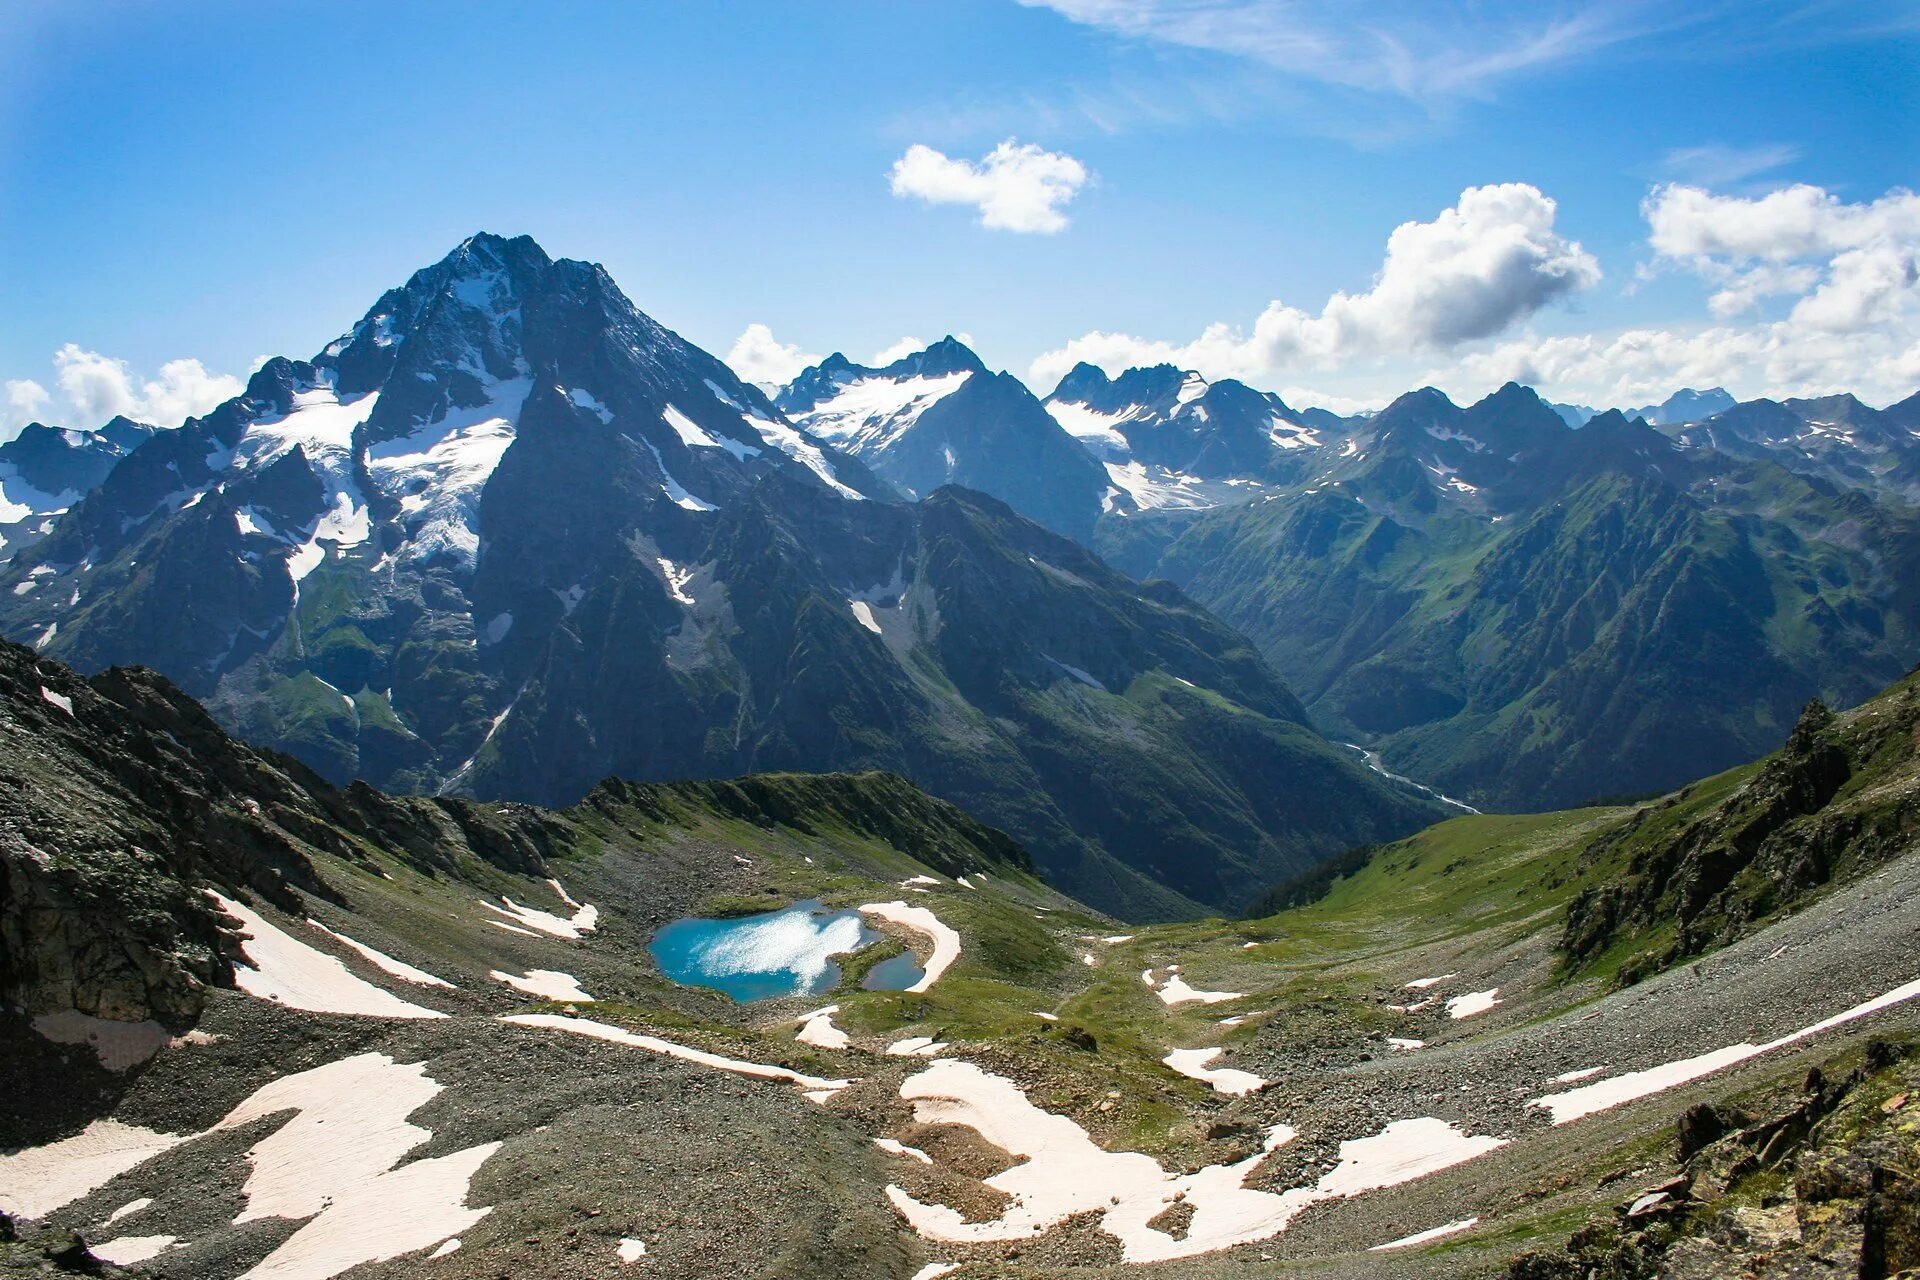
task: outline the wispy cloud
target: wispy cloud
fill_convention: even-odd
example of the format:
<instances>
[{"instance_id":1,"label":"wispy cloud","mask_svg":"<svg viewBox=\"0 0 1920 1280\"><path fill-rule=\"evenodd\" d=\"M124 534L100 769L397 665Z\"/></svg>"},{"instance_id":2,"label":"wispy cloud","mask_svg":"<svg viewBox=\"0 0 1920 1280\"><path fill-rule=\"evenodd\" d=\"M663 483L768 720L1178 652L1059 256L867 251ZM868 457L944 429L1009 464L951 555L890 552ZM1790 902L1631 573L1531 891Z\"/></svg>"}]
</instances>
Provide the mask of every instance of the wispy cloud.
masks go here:
<instances>
[{"instance_id":1,"label":"wispy cloud","mask_svg":"<svg viewBox=\"0 0 1920 1280\"><path fill-rule=\"evenodd\" d=\"M1642 0L1613 0L1603 5L1492 0L1472 5L1433 3L1429 0L1385 0L1367 6L1363 16L1340 0L1019 0L1027 6L1050 9L1075 22L1126 38L1246 58L1286 75L1371 94L1388 94L1435 109L1453 101L1488 96L1501 82L1524 74L1542 72L1643 37L1663 24Z\"/></svg>"},{"instance_id":2,"label":"wispy cloud","mask_svg":"<svg viewBox=\"0 0 1920 1280\"><path fill-rule=\"evenodd\" d=\"M1800 157L1803 149L1793 144L1776 143L1742 147L1711 144L1671 149L1661 158L1660 171L1670 180L1710 187L1734 186L1762 174L1769 173L1792 163Z\"/></svg>"}]
</instances>

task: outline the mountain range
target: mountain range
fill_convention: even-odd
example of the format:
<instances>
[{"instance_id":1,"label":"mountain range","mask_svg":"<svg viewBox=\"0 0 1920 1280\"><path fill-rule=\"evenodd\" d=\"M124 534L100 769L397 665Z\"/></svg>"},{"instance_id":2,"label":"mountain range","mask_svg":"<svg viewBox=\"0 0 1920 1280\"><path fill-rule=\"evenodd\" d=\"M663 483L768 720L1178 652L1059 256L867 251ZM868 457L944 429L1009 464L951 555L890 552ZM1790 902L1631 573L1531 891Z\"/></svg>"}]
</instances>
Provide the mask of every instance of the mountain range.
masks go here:
<instances>
[{"instance_id":1,"label":"mountain range","mask_svg":"<svg viewBox=\"0 0 1920 1280\"><path fill-rule=\"evenodd\" d=\"M1911 510L1920 398L1876 411L1849 397L1735 404L1718 388L1580 420L1516 384L1465 407L1428 387L1371 414L1342 416L1165 364L1109 374L1080 364L1043 399L951 337L879 368L832 355L768 396L635 309L598 267L548 258L533 242L480 235L390 293L312 361L269 361L239 398L114 462L146 429L119 422L94 435L36 430L7 449L90 461L29 526L43 539L0 575L0 629L89 670L136 660L168 673L248 739L292 752L333 780L566 804L609 774L655 779L777 769L893 768L1016 833L1064 888L1120 913L1176 914L1233 904L1351 843L1409 829L1439 811L1403 774L1477 806L1528 809L1666 789L1777 742L1808 697L1853 704L1920 657L1920 521Z\"/></svg>"},{"instance_id":2,"label":"mountain range","mask_svg":"<svg viewBox=\"0 0 1920 1280\"><path fill-rule=\"evenodd\" d=\"M931 380L958 383L901 429L864 437L842 417L818 435L701 351L637 311L598 266L549 258L533 241L477 235L385 296L313 360L268 360L239 397L136 450L0 576L0 629L84 670L141 662L171 677L245 739L289 752L337 783L354 777L405 790L568 804L610 775L653 781L781 769L893 769L1019 836L1059 885L1115 913L1156 917L1243 904L1270 883L1354 843L1409 832L1440 812L1430 797L1387 779L1310 727L1300 703L1247 643L1168 585L1142 586L988 495L947 485L946 440L971 445L943 421L988 416L965 463L1058 481L1026 451L1037 439L1084 468L1080 499L1097 503L1100 469L1014 379L988 373L955 342L887 371L825 370L815 408Z\"/></svg>"}]
</instances>

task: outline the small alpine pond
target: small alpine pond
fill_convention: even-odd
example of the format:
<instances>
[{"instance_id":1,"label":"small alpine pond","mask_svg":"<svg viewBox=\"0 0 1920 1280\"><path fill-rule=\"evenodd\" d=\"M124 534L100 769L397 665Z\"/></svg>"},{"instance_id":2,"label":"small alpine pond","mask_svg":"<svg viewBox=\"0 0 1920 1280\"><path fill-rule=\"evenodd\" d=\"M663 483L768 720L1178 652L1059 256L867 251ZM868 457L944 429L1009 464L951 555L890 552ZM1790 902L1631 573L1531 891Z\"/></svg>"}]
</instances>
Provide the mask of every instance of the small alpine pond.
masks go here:
<instances>
[{"instance_id":1,"label":"small alpine pond","mask_svg":"<svg viewBox=\"0 0 1920 1280\"><path fill-rule=\"evenodd\" d=\"M685 917L658 929L648 947L666 976L680 985L713 987L742 1002L824 992L840 983L840 970L833 957L852 954L880 940L883 935L867 926L856 909L827 910L818 900L806 900L778 911L736 918ZM903 990L919 982L925 970L910 952L874 964L861 985L872 990Z\"/></svg>"}]
</instances>

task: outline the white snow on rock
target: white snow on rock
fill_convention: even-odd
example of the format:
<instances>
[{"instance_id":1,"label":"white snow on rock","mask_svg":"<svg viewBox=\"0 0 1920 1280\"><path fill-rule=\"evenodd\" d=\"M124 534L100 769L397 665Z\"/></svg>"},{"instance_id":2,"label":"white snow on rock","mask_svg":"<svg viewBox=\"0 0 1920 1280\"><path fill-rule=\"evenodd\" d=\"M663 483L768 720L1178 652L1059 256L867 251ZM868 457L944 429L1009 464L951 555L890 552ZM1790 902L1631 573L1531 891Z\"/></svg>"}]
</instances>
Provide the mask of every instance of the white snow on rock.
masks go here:
<instances>
[{"instance_id":1,"label":"white snow on rock","mask_svg":"<svg viewBox=\"0 0 1920 1280\"><path fill-rule=\"evenodd\" d=\"M1424 1047L1424 1041L1417 1039L1397 1037L1387 1037L1386 1043L1394 1049L1404 1051L1413 1051Z\"/></svg>"},{"instance_id":2,"label":"white snow on rock","mask_svg":"<svg viewBox=\"0 0 1920 1280\"><path fill-rule=\"evenodd\" d=\"M121 1206L110 1214L103 1224L109 1226L150 1206L154 1201L149 1197L140 1197Z\"/></svg>"},{"instance_id":3,"label":"white snow on rock","mask_svg":"<svg viewBox=\"0 0 1920 1280\"><path fill-rule=\"evenodd\" d=\"M662 573L669 594L676 602L691 608L698 602L687 592L686 587L694 570L681 568L665 557L656 557L657 563Z\"/></svg>"},{"instance_id":4,"label":"white snow on rock","mask_svg":"<svg viewBox=\"0 0 1920 1280\"><path fill-rule=\"evenodd\" d=\"M566 903L577 907L571 917L562 917L552 913L524 906L503 895L500 899L504 906L482 900L481 905L507 919L527 928L556 938L577 939L596 929L598 912L595 906Z\"/></svg>"},{"instance_id":5,"label":"white snow on rock","mask_svg":"<svg viewBox=\"0 0 1920 1280\"><path fill-rule=\"evenodd\" d=\"M950 1243L1028 1240L1078 1214L1097 1214L1099 1228L1121 1241L1123 1260L1134 1263L1189 1257L1274 1237L1311 1204L1413 1180L1473 1158L1504 1144L1502 1139L1470 1136L1437 1119L1395 1121L1377 1135L1340 1144L1339 1163L1315 1184L1278 1193L1251 1189L1244 1184L1268 1154L1296 1136L1286 1125L1270 1128L1264 1149L1232 1164L1206 1166L1190 1174L1169 1173L1147 1154L1104 1150L1073 1120L1037 1108L1013 1082L962 1060L944 1059L902 1082L901 1097L912 1102L918 1124L963 1124L1019 1160L984 1182L1009 1196L1007 1208L995 1219L971 1223L949 1206L922 1202L895 1184L886 1189L891 1203L923 1238ZM1195 1212L1182 1239L1147 1225L1173 1204L1184 1201Z\"/></svg>"},{"instance_id":6,"label":"white snow on rock","mask_svg":"<svg viewBox=\"0 0 1920 1280\"><path fill-rule=\"evenodd\" d=\"M567 391L568 399L576 406L593 413L600 418L603 425L610 425L613 419L613 414L605 405L589 392L580 388L572 388Z\"/></svg>"},{"instance_id":7,"label":"white snow on rock","mask_svg":"<svg viewBox=\"0 0 1920 1280\"><path fill-rule=\"evenodd\" d=\"M931 1165L933 1160L927 1153L917 1148L907 1146L895 1139L887 1137L874 1138L874 1145L889 1153L912 1159L924 1164Z\"/></svg>"},{"instance_id":8,"label":"white snow on rock","mask_svg":"<svg viewBox=\"0 0 1920 1280\"><path fill-rule=\"evenodd\" d=\"M670 404L664 411L663 419L687 447L698 447L722 449L739 459L761 455L762 450L729 437L717 437L694 422L685 413Z\"/></svg>"},{"instance_id":9,"label":"white snow on rock","mask_svg":"<svg viewBox=\"0 0 1920 1280\"><path fill-rule=\"evenodd\" d=\"M890 1044L885 1051L887 1055L901 1057L936 1057L947 1048L947 1044L926 1036L906 1037Z\"/></svg>"},{"instance_id":10,"label":"white snow on rock","mask_svg":"<svg viewBox=\"0 0 1920 1280\"><path fill-rule=\"evenodd\" d=\"M840 1009L836 1003L811 1012L802 1016L799 1029L795 1037L796 1041L823 1048L839 1050L846 1049L850 1043L849 1035L833 1023L832 1017Z\"/></svg>"},{"instance_id":11,"label":"white snow on rock","mask_svg":"<svg viewBox=\"0 0 1920 1280\"><path fill-rule=\"evenodd\" d=\"M959 1269L962 1264L958 1263L951 1263L933 1262L925 1265L913 1274L910 1280L935 1280L952 1272Z\"/></svg>"},{"instance_id":12,"label":"white snow on rock","mask_svg":"<svg viewBox=\"0 0 1920 1280\"><path fill-rule=\"evenodd\" d=\"M455 985L429 973L391 957L332 929L317 920L309 919L308 923L316 929L328 935L391 975L416 985L455 989Z\"/></svg>"},{"instance_id":13,"label":"white snow on rock","mask_svg":"<svg viewBox=\"0 0 1920 1280\"><path fill-rule=\"evenodd\" d=\"M96 1119L77 1135L0 1156L0 1212L24 1219L37 1219L86 1195L153 1156L186 1141L186 1137L163 1133L109 1119Z\"/></svg>"},{"instance_id":14,"label":"white snow on rock","mask_svg":"<svg viewBox=\"0 0 1920 1280\"><path fill-rule=\"evenodd\" d=\"M647 1249L643 1240L630 1237L622 1237L616 1248L616 1255L622 1265L629 1265L638 1261L646 1255Z\"/></svg>"},{"instance_id":15,"label":"white snow on rock","mask_svg":"<svg viewBox=\"0 0 1920 1280\"><path fill-rule=\"evenodd\" d=\"M1230 1096L1243 1096L1263 1089L1269 1082L1265 1079L1246 1071L1230 1068L1214 1068L1207 1065L1219 1057L1224 1049L1217 1046L1208 1048L1174 1049L1161 1059L1163 1063L1180 1074L1206 1083L1216 1092Z\"/></svg>"},{"instance_id":16,"label":"white snow on rock","mask_svg":"<svg viewBox=\"0 0 1920 1280\"><path fill-rule=\"evenodd\" d=\"M170 1033L157 1021L126 1022L100 1018L70 1009L34 1017L32 1025L36 1033L53 1042L65 1044L85 1044L92 1048L101 1065L110 1071L121 1072L150 1059L171 1041Z\"/></svg>"},{"instance_id":17,"label":"white snow on rock","mask_svg":"<svg viewBox=\"0 0 1920 1280\"><path fill-rule=\"evenodd\" d=\"M408 538L396 554L403 562L425 562L444 555L471 571L479 552L478 509L481 492L515 438L515 424L532 385L529 378L488 382L489 399L478 407L449 409L439 420L419 425L410 435L373 444L366 450L366 465L376 488L398 503Z\"/></svg>"},{"instance_id":18,"label":"white snow on rock","mask_svg":"<svg viewBox=\"0 0 1920 1280\"><path fill-rule=\"evenodd\" d=\"M902 900L886 903L868 904L857 908L863 914L872 915L923 935L932 943L932 952L923 964L923 975L919 981L905 989L908 993L923 993L931 988L961 954L962 946L959 933L943 923L930 909L910 905Z\"/></svg>"},{"instance_id":19,"label":"white snow on rock","mask_svg":"<svg viewBox=\"0 0 1920 1280\"><path fill-rule=\"evenodd\" d=\"M1086 404L1050 400L1044 406L1060 426L1103 461L1124 461L1129 455L1130 447L1124 435L1117 429L1118 425L1134 416L1135 409L1111 414L1091 409Z\"/></svg>"},{"instance_id":20,"label":"white snow on rock","mask_svg":"<svg viewBox=\"0 0 1920 1280\"><path fill-rule=\"evenodd\" d=\"M1143 971L1143 980L1167 1006L1173 1007L1186 1003L1215 1004L1243 998L1244 993L1199 990L1191 986L1180 973L1178 964L1169 967L1167 977L1163 980L1156 979L1152 969Z\"/></svg>"},{"instance_id":21,"label":"white snow on rock","mask_svg":"<svg viewBox=\"0 0 1920 1280\"><path fill-rule=\"evenodd\" d=\"M765 417L758 409L745 412L747 423L769 444L805 466L842 497L863 501L865 496L839 480L824 452L811 437L788 424Z\"/></svg>"},{"instance_id":22,"label":"white snow on rock","mask_svg":"<svg viewBox=\"0 0 1920 1280\"><path fill-rule=\"evenodd\" d=\"M250 1171L244 1190L248 1201L234 1224L269 1218L310 1219L242 1280L325 1280L353 1267L427 1249L471 1227L492 1210L465 1207L470 1178L502 1144L494 1142L404 1164L400 1161L431 1138L431 1132L408 1122L407 1117L438 1095L443 1087L426 1075L424 1064L399 1064L383 1054L369 1052L267 1083L214 1127L214 1131L237 1127L289 1110L297 1113L248 1151Z\"/></svg>"},{"instance_id":23,"label":"white snow on rock","mask_svg":"<svg viewBox=\"0 0 1920 1280\"><path fill-rule=\"evenodd\" d=\"M178 1242L178 1237L170 1235L120 1237L86 1247L87 1251L103 1261L116 1266L129 1266L155 1257Z\"/></svg>"},{"instance_id":24,"label":"white snow on rock","mask_svg":"<svg viewBox=\"0 0 1920 1280\"><path fill-rule=\"evenodd\" d=\"M559 971L532 968L519 977L501 970L489 970L489 977L524 993L555 1002L594 1002L595 998L583 991L574 975Z\"/></svg>"},{"instance_id":25,"label":"white snow on rock","mask_svg":"<svg viewBox=\"0 0 1920 1280\"><path fill-rule=\"evenodd\" d=\"M866 628L876 634L884 634L879 622L875 618L872 607L868 602L860 600L849 600L849 606L857 621Z\"/></svg>"},{"instance_id":26,"label":"white snow on rock","mask_svg":"<svg viewBox=\"0 0 1920 1280\"><path fill-rule=\"evenodd\" d=\"M428 1254L429 1259L435 1259L451 1255L459 1250L462 1244L461 1238L456 1236L443 1242Z\"/></svg>"},{"instance_id":27,"label":"white snow on rock","mask_svg":"<svg viewBox=\"0 0 1920 1280\"><path fill-rule=\"evenodd\" d=\"M71 716L75 715L71 698L46 687L42 685L41 694L45 701Z\"/></svg>"},{"instance_id":28,"label":"white snow on rock","mask_svg":"<svg viewBox=\"0 0 1920 1280\"><path fill-rule=\"evenodd\" d=\"M698 512L708 512L718 510L716 506L697 497L684 488L668 471L657 449L651 442L646 442L646 446L657 464L661 477L662 490L671 501L685 509Z\"/></svg>"},{"instance_id":29,"label":"white snow on rock","mask_svg":"<svg viewBox=\"0 0 1920 1280\"><path fill-rule=\"evenodd\" d=\"M1746 1061L1802 1041L1920 996L1920 980L1913 981L1824 1020L1762 1044L1741 1043L1692 1057L1604 1079L1563 1092L1533 1099L1531 1104L1549 1111L1556 1126L1682 1085Z\"/></svg>"},{"instance_id":30,"label":"white snow on rock","mask_svg":"<svg viewBox=\"0 0 1920 1280\"><path fill-rule=\"evenodd\" d=\"M827 1079L808 1075L782 1067L735 1059L588 1019L546 1014L503 1015L500 1021L519 1026L562 1031L574 1035L601 1040L676 1058L730 1073L756 1078L782 1081L799 1086L814 1100L821 1101L815 1094L831 1095L849 1086L854 1081Z\"/></svg>"},{"instance_id":31,"label":"white snow on rock","mask_svg":"<svg viewBox=\"0 0 1920 1280\"><path fill-rule=\"evenodd\" d=\"M1479 1015L1502 1003L1498 995L1500 988L1495 988L1461 995L1448 998L1445 1003L1449 1017L1456 1020Z\"/></svg>"},{"instance_id":32,"label":"white snow on rock","mask_svg":"<svg viewBox=\"0 0 1920 1280\"><path fill-rule=\"evenodd\" d=\"M1478 1215L1451 1222L1372 1247L1370 1251L1387 1251L1416 1246L1470 1229L1479 1222Z\"/></svg>"},{"instance_id":33,"label":"white snow on rock","mask_svg":"<svg viewBox=\"0 0 1920 1280\"><path fill-rule=\"evenodd\" d=\"M1459 976L1455 973L1448 973L1440 976L1420 978L1404 984L1407 989L1423 990Z\"/></svg>"},{"instance_id":34,"label":"white snow on rock","mask_svg":"<svg viewBox=\"0 0 1920 1280\"><path fill-rule=\"evenodd\" d=\"M836 395L795 416L797 421L817 437L859 456L883 450L913 425L930 406L959 388L972 375L970 370L934 377L865 377L842 383Z\"/></svg>"},{"instance_id":35,"label":"white snow on rock","mask_svg":"<svg viewBox=\"0 0 1920 1280\"><path fill-rule=\"evenodd\" d=\"M1559 1084L1576 1083L1580 1081L1590 1079L1600 1074L1606 1069L1604 1065L1600 1066L1572 1070L1552 1078L1551 1083Z\"/></svg>"},{"instance_id":36,"label":"white snow on rock","mask_svg":"<svg viewBox=\"0 0 1920 1280\"><path fill-rule=\"evenodd\" d=\"M937 886L941 883L938 878L922 874L918 874L901 882L901 887L911 887L919 885L932 886Z\"/></svg>"},{"instance_id":37,"label":"white snow on rock","mask_svg":"<svg viewBox=\"0 0 1920 1280\"><path fill-rule=\"evenodd\" d=\"M235 966L236 985L249 995L311 1012L408 1019L440 1019L446 1014L411 1003L354 975L343 962L292 937L240 902L208 889L207 894L224 913L239 920L249 937L242 946L250 964Z\"/></svg>"}]
</instances>

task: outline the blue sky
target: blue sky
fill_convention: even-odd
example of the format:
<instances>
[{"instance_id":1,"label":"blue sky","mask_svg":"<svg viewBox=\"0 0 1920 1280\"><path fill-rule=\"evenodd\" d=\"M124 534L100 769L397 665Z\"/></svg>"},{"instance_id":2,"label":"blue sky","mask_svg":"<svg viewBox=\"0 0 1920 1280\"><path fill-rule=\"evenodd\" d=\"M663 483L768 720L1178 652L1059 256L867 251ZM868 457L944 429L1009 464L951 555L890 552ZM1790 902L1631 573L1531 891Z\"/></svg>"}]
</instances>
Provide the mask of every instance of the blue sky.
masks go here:
<instances>
[{"instance_id":1,"label":"blue sky","mask_svg":"<svg viewBox=\"0 0 1920 1280\"><path fill-rule=\"evenodd\" d=\"M1044 382L1075 355L1115 364L1164 356L1322 402L1376 401L1424 380L1467 395L1516 373L1565 398L1597 400L1711 378L1746 394L1853 386L1883 400L1920 386L1913 261L1920 246L1920 130L1920 5L1892 1L1674 6L1381 0L1360 29L1336 0L961 0L932 4L181 4L14 0L0 37L0 431L29 413L64 421L123 402L164 414L217 393L262 354L311 355L388 288L477 229L533 234L552 254L601 260L642 308L720 355L756 323L799 353L868 356L903 337L966 333L987 360ZM978 167L1007 139L1039 154L1067 195L1009 195L1012 225L987 226L965 198L1027 173ZM916 146L924 162L898 192L893 167ZM1389 238L1403 222L1417 227L1390 261Z\"/></svg>"}]
</instances>

